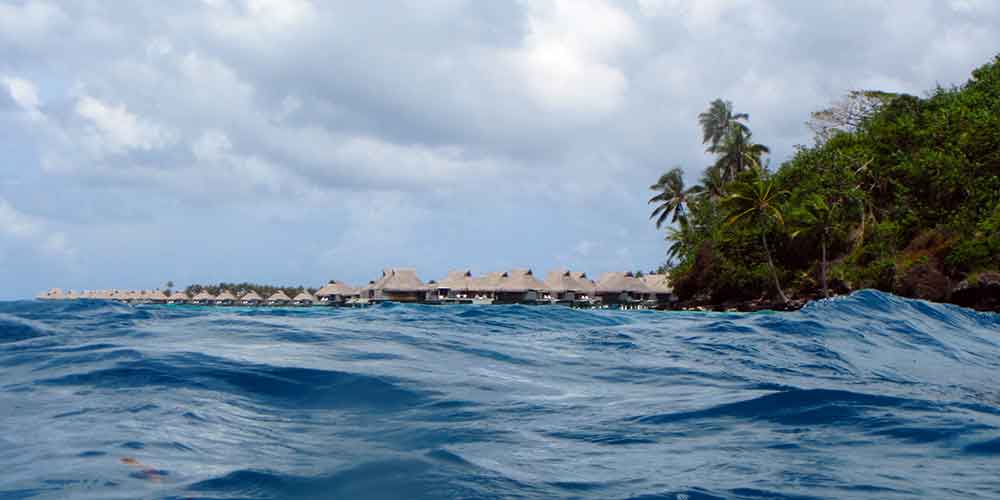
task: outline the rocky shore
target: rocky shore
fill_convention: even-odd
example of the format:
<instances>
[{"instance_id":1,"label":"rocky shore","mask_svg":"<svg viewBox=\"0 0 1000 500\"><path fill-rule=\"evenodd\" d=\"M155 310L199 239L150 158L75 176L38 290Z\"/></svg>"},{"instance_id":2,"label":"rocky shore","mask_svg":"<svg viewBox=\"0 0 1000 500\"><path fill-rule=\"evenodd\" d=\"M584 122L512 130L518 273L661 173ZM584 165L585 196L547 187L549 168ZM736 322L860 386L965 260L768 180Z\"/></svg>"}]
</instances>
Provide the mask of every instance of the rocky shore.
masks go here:
<instances>
[{"instance_id":1,"label":"rocky shore","mask_svg":"<svg viewBox=\"0 0 1000 500\"><path fill-rule=\"evenodd\" d=\"M973 275L957 283L952 282L942 273L931 266L915 266L898 281L896 289L887 291L904 297L953 304L979 311L1000 313L1000 272L984 272ZM787 303L765 295L752 299L740 300L714 301L708 296L697 296L691 299L675 302L669 308L673 310L731 312L782 311L791 311L800 309L810 302L824 297L821 291L815 290L791 292ZM845 295L854 292L842 282L831 283L830 297Z\"/></svg>"}]
</instances>

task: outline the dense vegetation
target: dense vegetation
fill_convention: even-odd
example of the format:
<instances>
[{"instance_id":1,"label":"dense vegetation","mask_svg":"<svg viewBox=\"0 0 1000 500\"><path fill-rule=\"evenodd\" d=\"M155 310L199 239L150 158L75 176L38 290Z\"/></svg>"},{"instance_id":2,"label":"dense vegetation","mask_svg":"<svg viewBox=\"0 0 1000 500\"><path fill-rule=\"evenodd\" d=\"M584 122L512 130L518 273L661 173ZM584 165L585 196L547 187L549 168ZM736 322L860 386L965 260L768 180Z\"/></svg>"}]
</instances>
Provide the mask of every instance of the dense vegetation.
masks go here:
<instances>
[{"instance_id":1,"label":"dense vegetation","mask_svg":"<svg viewBox=\"0 0 1000 500\"><path fill-rule=\"evenodd\" d=\"M318 289L299 286L295 287L266 285L245 282L243 283L227 283L224 282L213 285L206 285L194 284L187 287L185 291L190 297L203 291L208 291L209 294L217 295L224 291L229 291L239 297L251 291L255 292L263 298L266 299L273 294L282 291L291 298L293 298L304 291L314 294Z\"/></svg>"},{"instance_id":2,"label":"dense vegetation","mask_svg":"<svg viewBox=\"0 0 1000 500\"><path fill-rule=\"evenodd\" d=\"M958 282L972 283L984 272L1000 269L1000 56L975 71L964 86L934 89L925 98L875 91L854 91L828 109L813 113L809 126L815 133L815 144L798 147L793 157L772 172L765 160L767 148L753 142L747 115L734 112L732 104L718 99L699 117L708 151L716 158L695 187L686 188L679 168L666 172L653 187L654 219L658 228L668 222L668 264L679 299L718 303L767 297L788 302L784 293L807 297L864 288L875 288L907 296L946 301Z\"/></svg>"}]
</instances>

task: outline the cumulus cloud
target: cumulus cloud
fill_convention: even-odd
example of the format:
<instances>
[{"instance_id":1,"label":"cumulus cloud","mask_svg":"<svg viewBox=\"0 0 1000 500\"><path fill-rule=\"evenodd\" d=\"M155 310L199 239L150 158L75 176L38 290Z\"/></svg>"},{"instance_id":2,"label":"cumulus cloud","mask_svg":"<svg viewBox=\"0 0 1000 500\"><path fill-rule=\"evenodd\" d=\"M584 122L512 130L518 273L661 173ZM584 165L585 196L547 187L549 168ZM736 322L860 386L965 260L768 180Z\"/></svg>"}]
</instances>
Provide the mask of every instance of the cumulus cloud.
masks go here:
<instances>
[{"instance_id":1,"label":"cumulus cloud","mask_svg":"<svg viewBox=\"0 0 1000 500\"><path fill-rule=\"evenodd\" d=\"M75 256L76 251L70 244L65 233L54 231L48 227L49 223L41 218L28 215L19 211L5 199L0 198L0 237L12 242L27 244L41 251L50 256L62 258L70 258Z\"/></svg>"},{"instance_id":2,"label":"cumulus cloud","mask_svg":"<svg viewBox=\"0 0 1000 500\"><path fill-rule=\"evenodd\" d=\"M40 103L37 90L34 84L30 81L20 78L8 76L2 76L0 80L6 87L10 97L14 102L18 106L31 117L35 119L39 118L41 114L38 108Z\"/></svg>"},{"instance_id":3,"label":"cumulus cloud","mask_svg":"<svg viewBox=\"0 0 1000 500\"><path fill-rule=\"evenodd\" d=\"M141 119L127 110L124 105L107 104L91 96L84 96L75 103L75 113L91 122L91 145L99 151L115 154L124 152L130 149L149 150L161 148L171 142L171 133L153 122Z\"/></svg>"}]
</instances>

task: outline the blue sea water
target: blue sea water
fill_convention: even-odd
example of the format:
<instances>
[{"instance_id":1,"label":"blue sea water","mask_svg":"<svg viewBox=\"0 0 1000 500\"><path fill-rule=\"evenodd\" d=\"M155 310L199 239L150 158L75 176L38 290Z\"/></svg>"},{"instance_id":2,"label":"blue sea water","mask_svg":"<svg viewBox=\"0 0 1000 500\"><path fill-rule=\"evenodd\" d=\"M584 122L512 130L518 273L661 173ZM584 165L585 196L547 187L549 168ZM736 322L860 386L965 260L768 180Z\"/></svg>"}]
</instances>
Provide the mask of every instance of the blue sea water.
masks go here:
<instances>
[{"instance_id":1,"label":"blue sea water","mask_svg":"<svg viewBox=\"0 0 1000 500\"><path fill-rule=\"evenodd\" d=\"M560 307L387 305L365 309L242 309L126 305L92 302L0 302L0 499L44 498L293 499L326 498L633 498L640 499L791 498L1000 498L1000 316L868 292L811 304L799 312L750 314L576 310Z\"/></svg>"}]
</instances>

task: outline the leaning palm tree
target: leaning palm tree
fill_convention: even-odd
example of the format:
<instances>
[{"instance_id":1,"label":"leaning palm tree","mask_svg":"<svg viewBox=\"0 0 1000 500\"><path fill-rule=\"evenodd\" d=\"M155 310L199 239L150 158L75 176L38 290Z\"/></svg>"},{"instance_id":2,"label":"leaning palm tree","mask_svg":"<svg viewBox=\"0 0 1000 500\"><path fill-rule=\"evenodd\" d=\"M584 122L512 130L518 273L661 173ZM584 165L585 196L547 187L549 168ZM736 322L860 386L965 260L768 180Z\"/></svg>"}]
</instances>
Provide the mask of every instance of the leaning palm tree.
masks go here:
<instances>
[{"instance_id":1,"label":"leaning palm tree","mask_svg":"<svg viewBox=\"0 0 1000 500\"><path fill-rule=\"evenodd\" d=\"M686 208L688 197L692 192L684 187L683 172L679 167L675 167L661 176L655 184L651 185L650 189L658 193L647 201L651 204L658 204L651 214L649 219L655 219L655 223L658 230L670 218L671 222L686 221Z\"/></svg>"},{"instance_id":2,"label":"leaning palm tree","mask_svg":"<svg viewBox=\"0 0 1000 500\"><path fill-rule=\"evenodd\" d=\"M788 299L781 286L775 265L773 261L766 236L769 229L773 224L784 224L784 219L779 205L782 198L788 194L777 189L776 182L767 176L763 171L756 169L757 173L755 180L736 182L731 188L731 193L723 201L724 206L728 209L727 225L739 223L758 226L761 233L761 240L778 294L783 302L787 303Z\"/></svg>"},{"instance_id":3,"label":"leaning palm tree","mask_svg":"<svg viewBox=\"0 0 1000 500\"><path fill-rule=\"evenodd\" d=\"M716 99L710 103L708 110L699 114L698 118L703 132L703 143L709 145L707 150L713 153L717 152L718 147L730 133L734 129L745 129L746 125L740 121L750 119L747 113L734 113L732 102Z\"/></svg>"}]
</instances>

